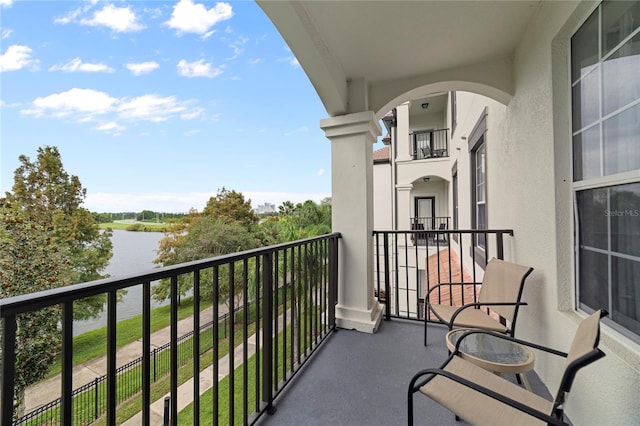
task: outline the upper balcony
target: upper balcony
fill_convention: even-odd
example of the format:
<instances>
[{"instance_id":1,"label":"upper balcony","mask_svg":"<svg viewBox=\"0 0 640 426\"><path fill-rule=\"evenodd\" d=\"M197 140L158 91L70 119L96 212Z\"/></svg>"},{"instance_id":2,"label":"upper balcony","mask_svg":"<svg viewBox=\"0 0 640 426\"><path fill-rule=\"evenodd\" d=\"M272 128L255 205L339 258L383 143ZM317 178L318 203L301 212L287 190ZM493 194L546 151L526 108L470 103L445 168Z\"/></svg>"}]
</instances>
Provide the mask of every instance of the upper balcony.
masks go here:
<instances>
[{"instance_id":1,"label":"upper balcony","mask_svg":"<svg viewBox=\"0 0 640 426\"><path fill-rule=\"evenodd\" d=\"M416 131L410 134L412 142L412 156L413 160L419 160L449 157L448 133L449 129L438 129L440 130Z\"/></svg>"}]
</instances>

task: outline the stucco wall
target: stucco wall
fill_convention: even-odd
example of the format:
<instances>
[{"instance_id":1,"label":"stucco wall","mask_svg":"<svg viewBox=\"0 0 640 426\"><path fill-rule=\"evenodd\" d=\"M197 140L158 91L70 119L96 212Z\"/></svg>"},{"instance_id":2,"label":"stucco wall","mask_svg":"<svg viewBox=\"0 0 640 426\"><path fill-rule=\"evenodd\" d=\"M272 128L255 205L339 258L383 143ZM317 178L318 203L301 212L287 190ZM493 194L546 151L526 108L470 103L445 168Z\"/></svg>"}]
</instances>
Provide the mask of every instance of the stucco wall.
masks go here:
<instances>
[{"instance_id":1,"label":"stucco wall","mask_svg":"<svg viewBox=\"0 0 640 426\"><path fill-rule=\"evenodd\" d=\"M391 173L391 167L390 163L379 163L374 165L373 170L373 188L374 194L373 198L374 220L374 230L392 230L392 202Z\"/></svg>"},{"instance_id":2,"label":"stucco wall","mask_svg":"<svg viewBox=\"0 0 640 426\"><path fill-rule=\"evenodd\" d=\"M573 282L573 242L570 179L571 160L570 156L571 134L568 130L570 93L567 86L568 38L593 9L590 3L543 2L516 52L514 63L515 75L515 95L505 111L504 122L495 129L503 140L499 149L491 148L489 159L489 226L512 223L515 232L514 253L516 261L532 265L536 269L523 295L530 305L521 311L517 332L518 336L567 350L577 324L584 315L573 310ZM587 368L577 378L566 409L574 425L640 424L640 346L603 325L602 345L607 356L595 365ZM550 357L539 355L535 368L553 392L558 384L562 363L552 362ZM497 184L505 190L495 191Z\"/></svg>"}]
</instances>

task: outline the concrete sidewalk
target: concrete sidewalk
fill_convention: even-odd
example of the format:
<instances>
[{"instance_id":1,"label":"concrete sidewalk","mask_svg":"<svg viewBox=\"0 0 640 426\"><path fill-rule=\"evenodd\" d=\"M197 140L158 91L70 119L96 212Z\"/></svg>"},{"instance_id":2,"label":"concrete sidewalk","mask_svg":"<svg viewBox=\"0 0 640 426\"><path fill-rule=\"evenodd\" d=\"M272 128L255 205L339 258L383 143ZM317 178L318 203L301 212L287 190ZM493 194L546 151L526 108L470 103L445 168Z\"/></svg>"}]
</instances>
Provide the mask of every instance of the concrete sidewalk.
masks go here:
<instances>
[{"instance_id":1,"label":"concrete sidewalk","mask_svg":"<svg viewBox=\"0 0 640 426\"><path fill-rule=\"evenodd\" d=\"M27 388L25 395L25 414L60 397L61 387L61 379L58 375ZM94 380L106 374L106 355L74 367L73 378L73 389L77 388ZM142 341L138 340L122 347L117 350L117 367L138 359L142 356ZM151 334L151 349L158 348L170 342L170 326ZM193 315L178 322L178 336L193 331ZM200 323L204 324L213 320L213 307L201 311ZM226 305L219 305L219 316L227 313Z\"/></svg>"}]
</instances>

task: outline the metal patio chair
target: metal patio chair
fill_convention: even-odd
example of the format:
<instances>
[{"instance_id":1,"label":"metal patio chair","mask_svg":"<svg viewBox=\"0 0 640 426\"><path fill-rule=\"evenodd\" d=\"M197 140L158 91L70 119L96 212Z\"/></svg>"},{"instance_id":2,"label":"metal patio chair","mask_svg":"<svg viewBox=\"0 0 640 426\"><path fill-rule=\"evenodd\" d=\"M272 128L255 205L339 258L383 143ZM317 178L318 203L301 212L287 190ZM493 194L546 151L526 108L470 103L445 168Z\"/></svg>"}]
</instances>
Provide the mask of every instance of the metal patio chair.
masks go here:
<instances>
[{"instance_id":1,"label":"metal patio chair","mask_svg":"<svg viewBox=\"0 0 640 426\"><path fill-rule=\"evenodd\" d=\"M535 344L497 333L479 330L471 330L467 334L486 333L555 355L566 358L564 371L554 400L550 401L478 366L461 358L459 354L459 346L464 337L459 340L455 350L440 368L422 370L413 377L408 387L408 425L414 425L413 400L415 392L420 392L451 411L458 417L471 424L484 425L508 424L513 425L543 424L564 425L569 424L564 417L564 406L575 377L580 369L605 356L599 348L600 319L608 314L605 310L599 310L583 320L579 325L568 353Z\"/></svg>"},{"instance_id":2,"label":"metal patio chair","mask_svg":"<svg viewBox=\"0 0 640 426\"><path fill-rule=\"evenodd\" d=\"M500 332L513 336L519 307L526 304L521 299L525 280L532 272L533 268L494 258L489 261L486 267L477 302L455 306L430 302L432 293L440 288L450 290L452 286L464 286L473 285L473 283L445 283L439 284L430 289L425 298L426 303L424 329L424 345L427 346L427 322L429 311L433 312L440 322L447 325L450 331L455 327L476 328ZM481 308L486 308L497 315L500 319L497 319Z\"/></svg>"}]
</instances>

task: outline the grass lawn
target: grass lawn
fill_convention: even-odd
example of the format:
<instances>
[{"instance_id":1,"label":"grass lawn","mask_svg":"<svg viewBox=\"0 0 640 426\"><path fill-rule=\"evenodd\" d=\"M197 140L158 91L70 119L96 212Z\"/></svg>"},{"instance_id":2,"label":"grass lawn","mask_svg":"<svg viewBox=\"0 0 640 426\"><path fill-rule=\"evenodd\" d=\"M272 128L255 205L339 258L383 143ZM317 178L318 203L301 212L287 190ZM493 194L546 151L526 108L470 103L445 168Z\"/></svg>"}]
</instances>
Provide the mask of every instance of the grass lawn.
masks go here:
<instances>
[{"instance_id":1,"label":"grass lawn","mask_svg":"<svg viewBox=\"0 0 640 426\"><path fill-rule=\"evenodd\" d=\"M106 354L107 346L106 338L107 336L107 328L103 327L74 337L73 360L74 365L81 364ZM118 348L142 338L142 314L117 323L116 344ZM170 305L154 308L151 312L151 331L152 333L170 325ZM178 318L183 319L193 315L193 302L191 298L183 298L178 311ZM50 369L47 378L60 373L61 367L59 359ZM209 303L201 303L201 309L204 309L212 305Z\"/></svg>"},{"instance_id":2,"label":"grass lawn","mask_svg":"<svg viewBox=\"0 0 640 426\"><path fill-rule=\"evenodd\" d=\"M126 223L114 222L109 223L102 223L98 226L102 229L112 229L134 231L141 232L163 232L169 228L169 224L165 223L146 222Z\"/></svg>"}]
</instances>

